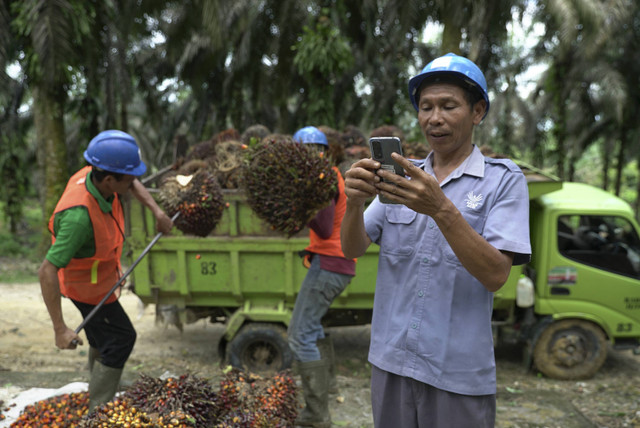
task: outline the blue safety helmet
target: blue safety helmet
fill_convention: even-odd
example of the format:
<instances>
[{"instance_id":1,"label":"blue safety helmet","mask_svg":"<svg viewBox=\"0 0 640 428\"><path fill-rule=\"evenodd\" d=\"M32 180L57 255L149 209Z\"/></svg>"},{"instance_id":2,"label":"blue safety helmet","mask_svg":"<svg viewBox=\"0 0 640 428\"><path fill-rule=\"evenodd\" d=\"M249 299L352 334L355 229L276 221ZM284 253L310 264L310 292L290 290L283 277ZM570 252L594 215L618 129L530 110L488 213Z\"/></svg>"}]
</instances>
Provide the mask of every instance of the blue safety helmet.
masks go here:
<instances>
[{"instance_id":1,"label":"blue safety helmet","mask_svg":"<svg viewBox=\"0 0 640 428\"><path fill-rule=\"evenodd\" d=\"M293 136L293 141L304 144L318 144L322 145L329 146L328 141L325 134L317 128L313 126L308 126L298 130Z\"/></svg>"},{"instance_id":2,"label":"blue safety helmet","mask_svg":"<svg viewBox=\"0 0 640 428\"><path fill-rule=\"evenodd\" d=\"M486 80L482 72L477 65L467 58L451 53L449 53L433 60L423 68L422 72L410 79L408 87L410 98L415 109L418 110L419 96L420 87L425 79L439 74L452 76L458 78L465 87L473 91L479 92L482 96L486 103L486 109L483 118L488 113L490 104L487 89Z\"/></svg>"},{"instance_id":3,"label":"blue safety helmet","mask_svg":"<svg viewBox=\"0 0 640 428\"><path fill-rule=\"evenodd\" d=\"M100 133L91 140L84 154L85 160L91 165L110 172L126 174L127 175L140 176L146 172L146 165L142 162L139 148L134 138L130 135L124 132L117 130L108 130Z\"/></svg>"}]
</instances>

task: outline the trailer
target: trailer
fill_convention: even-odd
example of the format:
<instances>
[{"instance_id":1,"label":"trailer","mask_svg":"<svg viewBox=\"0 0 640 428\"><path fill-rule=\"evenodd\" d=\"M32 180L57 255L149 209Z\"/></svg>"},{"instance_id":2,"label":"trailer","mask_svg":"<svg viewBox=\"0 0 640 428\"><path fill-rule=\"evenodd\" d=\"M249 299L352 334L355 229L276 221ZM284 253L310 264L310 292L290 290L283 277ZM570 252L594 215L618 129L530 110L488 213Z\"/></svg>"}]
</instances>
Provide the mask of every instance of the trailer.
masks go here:
<instances>
[{"instance_id":1,"label":"trailer","mask_svg":"<svg viewBox=\"0 0 640 428\"><path fill-rule=\"evenodd\" d=\"M308 231L304 230L290 238L273 230L250 209L242 192L237 190L223 190L227 206L218 225L207 237L184 235L177 230L159 240L140 262L130 277L135 294L146 304L155 304L160 310L171 311L177 316L179 323L191 323L203 318L225 325L225 333L218 347L221 359L235 366L256 372L268 372L290 367L292 355L288 347L286 333L298 290L306 274L306 270L298 253L308 245ZM372 246L365 256L359 259L356 265L356 275L347 288L333 303L323 322L327 326L363 325L370 323L377 266L377 248ZM127 223L127 241L130 257L135 258L156 233L155 220L150 211L132 197L125 204Z\"/></svg>"}]
</instances>

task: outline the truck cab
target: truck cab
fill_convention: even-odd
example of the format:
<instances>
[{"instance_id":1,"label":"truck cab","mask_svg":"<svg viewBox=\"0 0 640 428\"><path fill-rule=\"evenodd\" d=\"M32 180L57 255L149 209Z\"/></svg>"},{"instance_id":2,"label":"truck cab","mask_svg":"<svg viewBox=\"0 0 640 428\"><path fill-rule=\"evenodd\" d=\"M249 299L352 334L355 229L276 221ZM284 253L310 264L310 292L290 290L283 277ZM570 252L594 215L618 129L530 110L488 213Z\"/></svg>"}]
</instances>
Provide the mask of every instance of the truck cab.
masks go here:
<instances>
[{"instance_id":1,"label":"truck cab","mask_svg":"<svg viewBox=\"0 0 640 428\"><path fill-rule=\"evenodd\" d=\"M618 349L640 350L640 246L639 229L632 210L626 202L608 192L585 184L529 180L530 200L530 229L532 256L530 263L520 269L515 268L508 283L495 295L494 330L499 341L522 342L526 344L526 360L532 362L536 369L550 377L560 379L582 379L592 377L605 361L609 344Z\"/></svg>"}]
</instances>

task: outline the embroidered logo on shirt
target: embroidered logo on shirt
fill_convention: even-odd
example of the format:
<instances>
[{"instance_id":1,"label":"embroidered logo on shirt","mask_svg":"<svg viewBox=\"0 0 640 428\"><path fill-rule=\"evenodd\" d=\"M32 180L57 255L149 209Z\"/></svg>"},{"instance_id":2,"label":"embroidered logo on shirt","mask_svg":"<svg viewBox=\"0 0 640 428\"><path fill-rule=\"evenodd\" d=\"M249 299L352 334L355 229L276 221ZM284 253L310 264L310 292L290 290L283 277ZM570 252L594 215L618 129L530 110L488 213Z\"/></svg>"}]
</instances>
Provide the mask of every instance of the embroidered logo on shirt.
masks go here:
<instances>
[{"instance_id":1,"label":"embroidered logo on shirt","mask_svg":"<svg viewBox=\"0 0 640 428\"><path fill-rule=\"evenodd\" d=\"M467 198L465 199L466 205L469 208L473 209L477 209L481 207L482 205L483 196L482 194L474 195L473 191L469 191L471 192L467 193Z\"/></svg>"}]
</instances>

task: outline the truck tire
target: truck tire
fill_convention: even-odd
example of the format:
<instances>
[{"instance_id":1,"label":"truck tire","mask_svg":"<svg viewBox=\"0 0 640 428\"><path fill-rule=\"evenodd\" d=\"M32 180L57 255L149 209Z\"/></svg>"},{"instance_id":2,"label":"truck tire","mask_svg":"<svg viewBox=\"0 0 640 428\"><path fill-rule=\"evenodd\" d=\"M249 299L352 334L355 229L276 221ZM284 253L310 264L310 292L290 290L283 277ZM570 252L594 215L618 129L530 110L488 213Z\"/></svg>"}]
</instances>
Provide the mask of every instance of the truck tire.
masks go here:
<instances>
[{"instance_id":1,"label":"truck tire","mask_svg":"<svg viewBox=\"0 0 640 428\"><path fill-rule=\"evenodd\" d=\"M549 324L540 336L534 348L533 357L535 367L548 377L556 379L566 380L587 379L592 377L601 367L607 357L607 342L605 334L600 327L588 321L577 320L563 320Z\"/></svg>"},{"instance_id":2,"label":"truck tire","mask_svg":"<svg viewBox=\"0 0 640 428\"><path fill-rule=\"evenodd\" d=\"M268 323L249 323L244 325L227 345L227 357L230 365L236 368L253 373L274 373L290 367L292 362L293 356L288 346L287 333L284 327L278 324Z\"/></svg>"}]
</instances>

